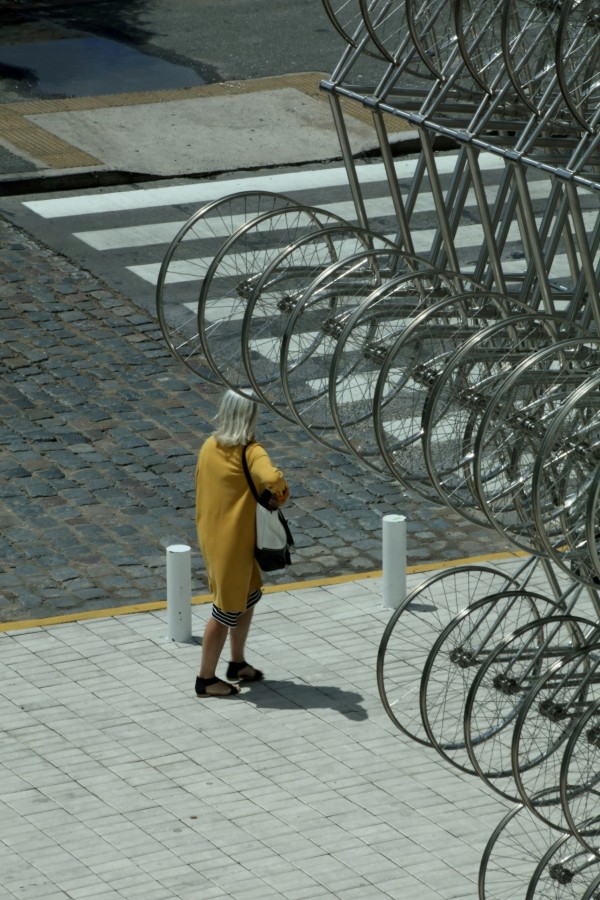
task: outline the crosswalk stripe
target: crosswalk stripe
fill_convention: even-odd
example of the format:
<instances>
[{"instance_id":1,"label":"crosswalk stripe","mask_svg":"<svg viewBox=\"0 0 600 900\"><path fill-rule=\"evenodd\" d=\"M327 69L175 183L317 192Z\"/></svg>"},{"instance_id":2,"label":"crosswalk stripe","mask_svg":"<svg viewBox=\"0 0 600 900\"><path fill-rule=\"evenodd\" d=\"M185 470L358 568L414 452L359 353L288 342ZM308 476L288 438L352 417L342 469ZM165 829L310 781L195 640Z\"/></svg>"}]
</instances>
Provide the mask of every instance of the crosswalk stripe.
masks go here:
<instances>
[{"instance_id":1,"label":"crosswalk stripe","mask_svg":"<svg viewBox=\"0 0 600 900\"><path fill-rule=\"evenodd\" d=\"M214 256L178 260L177 269L169 268L164 284L173 284L202 280ZM125 267L131 272L149 284L156 286L162 261ZM470 247L477 252L482 240L481 228L478 224L461 227L460 233L463 247ZM423 229L412 234L416 255L427 253L436 234L436 229ZM553 258L552 276L556 278L568 276L570 272L567 254L558 254ZM256 258L256 253L248 254L238 253L235 258L240 269L246 265L246 259L251 264L247 266L249 272L256 272L260 270L261 260ZM507 260L503 267L505 275L518 274L523 271L525 260ZM509 230L508 241L520 241L518 225L513 223ZM393 241L396 237L393 232L381 236ZM274 256L265 253L262 261L270 262Z\"/></svg>"},{"instance_id":2,"label":"crosswalk stripe","mask_svg":"<svg viewBox=\"0 0 600 900\"><path fill-rule=\"evenodd\" d=\"M230 297L224 296L215 301L211 301L204 309L204 318L210 322L219 322L225 319L229 322L239 321L243 321L247 306L246 300L242 300L238 297ZM271 315L262 308L256 307L253 312L253 318L264 318ZM193 312L197 314L198 308L198 302L191 304L183 304Z\"/></svg>"},{"instance_id":3,"label":"crosswalk stripe","mask_svg":"<svg viewBox=\"0 0 600 900\"><path fill-rule=\"evenodd\" d=\"M114 191L98 194L75 195L63 198L28 201L24 203L27 208L41 217L48 219L75 216L80 216L181 204L203 204L240 191L272 191L280 193L305 191L331 187L348 187L347 173L345 167L337 167L257 176L214 182L196 182L189 184L145 189L141 187L132 190ZM367 164L357 165L358 180L364 185L386 180L384 164ZM399 180L410 178L414 173L418 161L416 156L395 161L395 170ZM436 167L439 175L452 174L456 164L456 153L443 154L436 158ZM482 171L505 170L502 159L490 153L482 153L478 160Z\"/></svg>"},{"instance_id":4,"label":"crosswalk stripe","mask_svg":"<svg viewBox=\"0 0 600 900\"><path fill-rule=\"evenodd\" d=\"M273 359L278 357L282 341L281 337L269 337L265 338L252 339L249 343L250 349L254 350L261 354L264 358ZM293 334L288 343L288 352L293 359L306 345L306 341L312 342L323 337L322 332L312 331L306 331L299 335ZM317 356L324 355L327 349L323 339L313 352L312 356Z\"/></svg>"},{"instance_id":5,"label":"crosswalk stripe","mask_svg":"<svg viewBox=\"0 0 600 900\"><path fill-rule=\"evenodd\" d=\"M176 269L170 266L164 284L173 284L202 280L215 256L209 256L177 261ZM235 253L236 269L239 273L245 270L249 273L257 273L276 258L272 249L263 252ZM156 285L161 264L160 262L126 267L127 269L152 285ZM333 242L333 246L339 250L341 246L340 242ZM394 235L389 234L388 238L393 241ZM284 246L279 249L283 252ZM224 270L225 275L229 274Z\"/></svg>"},{"instance_id":6,"label":"crosswalk stripe","mask_svg":"<svg viewBox=\"0 0 600 900\"><path fill-rule=\"evenodd\" d=\"M166 249L188 220L187 211L240 192L271 191L285 194L312 207L317 206L351 224L357 224L357 211L350 197L345 167L304 170L228 180L132 189L24 202L30 212L47 220L66 220L50 227L66 232L119 269L119 277L130 272L139 282L131 278L132 296L143 294L144 305L152 294L145 285L156 285ZM243 280L255 277L289 245L290 235L300 236L302 229L283 213L234 242L215 272L208 302L203 306L203 339L223 353L225 367L230 357L241 370L241 324L248 310L248 298L235 292ZM185 233L167 271L166 284L182 286L164 294L175 320L180 322L183 353L193 354L198 343L197 326L199 288L225 239L248 221L250 217L217 212L199 220ZM338 338L314 315L296 319L293 332L285 337L288 366L300 362L291 378L303 380L306 390L298 406L309 416L312 408L317 418L328 415L329 369ZM336 405L342 419L351 422L352 408L373 398L380 370L375 353L365 354L368 324L358 323L348 341L348 358L356 351L359 364L345 372L342 358L336 383ZM268 303L255 305L247 336L257 379L271 377L279 362L287 313L275 313ZM359 164L357 168L367 217L377 235L397 241L397 223L383 164ZM466 196L454 242L462 272L472 271L485 240L479 218L476 194L471 188ZM427 257L439 232L439 218L427 181L419 191L409 222L415 254ZM421 410L400 407L382 412L381 425L389 443L411 446L422 434ZM502 253L502 268L508 283L518 283L528 266L517 216L513 217ZM321 268L356 251L356 237L343 241L338 230L331 255L324 241L307 249L306 265L316 272L320 256ZM481 154L479 164L486 176L484 190L492 209L505 168L503 160L492 154ZM424 392L403 366L389 369L383 389L384 398L396 392L398 380L407 396ZM548 197L548 179L527 183L539 225ZM419 157L395 160L395 170L405 200ZM552 257L551 277L569 283L573 276L566 251ZM456 169L457 153L436 155L436 169L446 187ZM401 332L412 318L387 321L393 335ZM582 211L586 230L591 234L596 220L596 211ZM107 225L118 222L117 227L85 228L88 224ZM348 311L353 308L353 298L348 298Z\"/></svg>"},{"instance_id":7,"label":"crosswalk stripe","mask_svg":"<svg viewBox=\"0 0 600 900\"><path fill-rule=\"evenodd\" d=\"M211 200L225 198L239 190L278 190L311 207L316 204L347 222L356 225L357 217L354 204L349 197L346 168L337 167L279 173L212 182L146 187L24 202L24 206L37 215L51 220L79 216L77 231L69 220L63 226L80 242L98 253L113 252L120 266L143 285L155 286L166 250L188 218L178 217L176 209L166 209L171 204L183 204L188 210ZM179 302L195 313L197 297L192 301L192 286L203 278L225 238L249 220L243 215L232 217L218 212L206 220L200 218L185 234L167 273L166 285L188 284L188 296L181 296ZM398 240L396 220L383 164L359 163L356 170L364 189L364 202L368 219L376 233L394 241ZM467 274L477 259L484 241L474 192L469 189L454 241L462 270ZM414 252L427 258L438 233L435 204L426 179L417 196L410 223ZM273 247L261 256L256 253L237 253L229 274L256 273L265 261L272 261L275 248L285 246L285 228L278 232L274 226L272 233L250 235L266 248L271 241ZM529 264L522 251L522 238L515 216L502 252L502 266L508 281L521 277ZM480 169L486 174L484 190L492 207L504 169L504 161L490 152L479 156ZM405 197L419 159L415 156L395 160L395 170ZM544 210L548 191L547 178L529 181L530 196L536 210ZM569 257L561 251L552 260L550 275L554 279L573 279ZM457 152L436 155L436 165L438 176L449 178L456 170ZM116 216L128 224L85 230L80 227L93 215L101 219L102 214ZM232 286L225 281L222 290L218 280L227 273L228 263L226 259L215 275L214 297L227 296ZM595 220L595 212L584 210L583 215L586 229L592 232ZM157 219L163 212L164 221L142 222L144 217ZM210 316L219 314L218 307L212 307ZM189 246L190 258L184 259Z\"/></svg>"},{"instance_id":8,"label":"crosswalk stripe","mask_svg":"<svg viewBox=\"0 0 600 900\"><path fill-rule=\"evenodd\" d=\"M152 225L132 226L94 231L74 232L74 236L88 245L99 251L122 249L129 247L146 246L170 243L187 219L182 219L177 221ZM183 241L198 240L230 236L238 228L247 223L248 218L241 216L228 217L227 223L210 219L206 221L200 218L183 238ZM356 222L356 210L354 204L350 202L328 203L324 208L330 213L351 222ZM366 206L370 216L389 216L393 212L390 199L379 198L367 201Z\"/></svg>"},{"instance_id":9,"label":"crosswalk stripe","mask_svg":"<svg viewBox=\"0 0 600 900\"><path fill-rule=\"evenodd\" d=\"M117 250L135 247L169 244L188 219L183 218L178 220L153 224L126 226L94 230L73 232L74 236L97 251ZM226 237L247 222L247 218L241 215L229 217L226 223L215 219L205 220L201 217L186 234L182 240L187 241L196 239ZM391 198L387 195L383 197L368 198L364 201L367 214L370 219L383 216L393 217L393 210ZM350 222L357 222L355 205L349 201L324 204L323 209ZM415 205L415 214L430 212L436 209L430 193L419 197ZM531 190L532 200L545 199L547 194L547 186L543 183L532 183ZM466 200L467 208L475 206L475 193L469 190ZM491 202L495 199L490 195Z\"/></svg>"}]
</instances>

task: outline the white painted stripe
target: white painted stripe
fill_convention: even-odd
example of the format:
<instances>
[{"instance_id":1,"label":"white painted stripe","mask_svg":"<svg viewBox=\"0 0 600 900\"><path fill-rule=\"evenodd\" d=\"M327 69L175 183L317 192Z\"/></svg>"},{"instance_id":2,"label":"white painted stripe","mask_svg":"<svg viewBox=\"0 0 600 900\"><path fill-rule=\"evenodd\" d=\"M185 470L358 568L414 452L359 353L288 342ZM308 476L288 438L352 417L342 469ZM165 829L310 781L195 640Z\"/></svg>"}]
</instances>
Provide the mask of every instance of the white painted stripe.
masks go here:
<instances>
[{"instance_id":1,"label":"white painted stripe","mask_svg":"<svg viewBox=\"0 0 600 900\"><path fill-rule=\"evenodd\" d=\"M145 225L129 226L80 232L74 232L73 236L97 251L117 250L132 247L140 247L167 244L171 242L186 220L181 220ZM207 239L213 237L213 232L200 220L199 227L186 235L185 241L195 237ZM204 224L204 234L200 228L200 224Z\"/></svg>"},{"instance_id":2,"label":"white painted stripe","mask_svg":"<svg viewBox=\"0 0 600 900\"><path fill-rule=\"evenodd\" d=\"M166 280L166 285L203 279L214 257L210 256L178 261L176 267L170 267ZM460 227L457 234L456 246L459 251L469 250L475 260L483 243L482 231L480 225L469 225ZM150 284L156 286L161 261L127 267L128 271ZM412 233L414 248L417 255L427 254L430 250L436 233L436 229L423 229ZM552 276L556 278L569 276L568 259L563 253L554 257L552 264ZM527 267L527 260L506 260L502 265L506 277L523 273ZM274 259L266 253L259 257L255 254L250 254L253 272L259 272L261 261ZM509 241L520 242L520 236L517 224L513 223L509 230ZM244 263L245 254L235 254L240 268ZM384 236L394 241L395 235L390 233Z\"/></svg>"},{"instance_id":3,"label":"white painted stripe","mask_svg":"<svg viewBox=\"0 0 600 900\"><path fill-rule=\"evenodd\" d=\"M279 358L282 344L282 337L271 337L256 339L250 341L250 348L256 351L266 358L270 359ZM288 344L288 354L294 360L297 353L306 351L306 343L308 339L311 343L320 338L324 338L323 332L312 331L308 331L298 335L292 335ZM320 344L313 352L310 356L318 356L322 355L322 351L323 339Z\"/></svg>"},{"instance_id":4,"label":"white painted stripe","mask_svg":"<svg viewBox=\"0 0 600 900\"><path fill-rule=\"evenodd\" d=\"M394 440L404 442L409 438L411 443L420 438L423 433L421 412L418 409L415 416L408 416L402 419L388 420L382 422L383 429L389 437L393 444ZM402 452L403 447L400 447L400 452Z\"/></svg>"},{"instance_id":5,"label":"white painted stripe","mask_svg":"<svg viewBox=\"0 0 600 900\"><path fill-rule=\"evenodd\" d=\"M349 185L345 167L299 170L299 171L219 181L198 182L182 185L145 189L141 187L131 190L115 191L25 202L24 206L43 218L55 218L113 212L192 203L201 205L240 191L272 191L282 193ZM357 166L359 181L364 184L385 180L385 170L382 163L372 165L362 164ZM397 175L400 181L412 177L417 163L417 157L410 157L396 161L395 166ZM438 174L442 175L454 172L456 153L438 155L435 160ZM479 158L480 168L485 171L494 170L503 171L503 161L493 154L484 153Z\"/></svg>"},{"instance_id":6,"label":"white painted stripe","mask_svg":"<svg viewBox=\"0 0 600 900\"><path fill-rule=\"evenodd\" d=\"M205 311L205 318L207 321L220 322L224 317L228 320L234 321L243 319L246 309L246 302L236 297L225 297L212 301ZM186 309L191 313L190 320L198 315L198 301L183 303L181 306ZM263 318L273 314L263 309L257 308L253 314L253 318Z\"/></svg>"},{"instance_id":7,"label":"white painted stripe","mask_svg":"<svg viewBox=\"0 0 600 900\"><path fill-rule=\"evenodd\" d=\"M170 243L188 219L181 219L173 221L144 225L137 225L87 231L74 232L74 236L99 252L135 247L152 246ZM201 218L187 231L182 240L186 241L228 237L237 229L248 221L247 217L241 215L228 218L224 221L216 217L209 222ZM365 208L369 218L386 217L393 219L394 215L391 197L383 197L365 199ZM325 204L324 208L329 212L353 223L357 220L355 205L351 201ZM415 213L432 212L435 208L431 193L420 194L415 205ZM545 199L547 195L547 187L541 182L533 182L530 187L531 200ZM476 202L474 192L469 190L465 207L476 212ZM595 222L595 213L584 213L584 218L592 227ZM497 186L487 189L490 203L494 201Z\"/></svg>"},{"instance_id":8,"label":"white painted stripe","mask_svg":"<svg viewBox=\"0 0 600 900\"><path fill-rule=\"evenodd\" d=\"M210 256L178 261L175 267L170 267L165 282L167 284L180 283L203 279L214 257ZM284 247L280 246L274 250L267 250L261 253L235 253L235 267L238 272L245 268L249 269L246 278L259 273L270 263L274 261L277 254L283 251ZM156 285L161 263L152 263L148 264L126 267L130 271L151 284ZM226 277L232 274L224 264L222 274ZM334 246L338 252L343 246L342 242L334 242ZM229 267L233 268L228 256L224 256L224 260L229 260ZM387 235L388 238L393 239L394 235Z\"/></svg>"},{"instance_id":9,"label":"white painted stripe","mask_svg":"<svg viewBox=\"0 0 600 900\"><path fill-rule=\"evenodd\" d=\"M73 236L99 251L122 249L128 247L136 247L170 243L187 220L183 219L174 222L160 223L149 225L123 227L93 231L75 232ZM248 222L248 217L241 216L227 217L226 221L216 218L208 221L201 218L186 233L182 240L187 241L229 237L239 228ZM393 210L390 198L384 197L366 201L366 207L370 216L393 216ZM326 207L327 212L351 222L356 222L356 209L352 202L329 203Z\"/></svg>"},{"instance_id":10,"label":"white painted stripe","mask_svg":"<svg viewBox=\"0 0 600 900\"><path fill-rule=\"evenodd\" d=\"M378 376L380 370L374 370L369 373L358 373L350 377L344 378L336 385L336 404L340 406L358 401L364 400L366 396L373 398Z\"/></svg>"},{"instance_id":11,"label":"white painted stripe","mask_svg":"<svg viewBox=\"0 0 600 900\"><path fill-rule=\"evenodd\" d=\"M170 243L187 220L182 219L176 221L137 226L131 226L80 232L74 232L72 235L97 251L117 250L132 247L150 246ZM215 233L217 229L207 226L206 222L201 219L195 227L189 230L183 240L202 239L209 239L215 236L222 236ZM228 233L226 229L222 227L223 236Z\"/></svg>"},{"instance_id":12,"label":"white painted stripe","mask_svg":"<svg viewBox=\"0 0 600 900\"><path fill-rule=\"evenodd\" d=\"M219 322L225 318L228 321L234 321L243 320L247 307L247 301L238 297L224 297L217 300L213 300L205 307L204 314L205 321L214 322ZM272 311L257 307L253 312L253 318L259 318L272 317ZM184 305L197 313L198 303Z\"/></svg>"}]
</instances>

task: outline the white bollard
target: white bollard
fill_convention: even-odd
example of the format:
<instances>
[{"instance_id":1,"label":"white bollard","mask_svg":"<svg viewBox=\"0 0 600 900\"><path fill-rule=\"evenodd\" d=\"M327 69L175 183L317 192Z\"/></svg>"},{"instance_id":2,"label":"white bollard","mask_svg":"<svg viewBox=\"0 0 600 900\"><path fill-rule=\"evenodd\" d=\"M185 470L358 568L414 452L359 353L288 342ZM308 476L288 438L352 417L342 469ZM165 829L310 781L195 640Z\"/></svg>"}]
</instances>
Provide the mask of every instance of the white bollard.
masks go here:
<instances>
[{"instance_id":1,"label":"white bollard","mask_svg":"<svg viewBox=\"0 0 600 900\"><path fill-rule=\"evenodd\" d=\"M406 520L404 516L393 514L383 516L382 525L383 607L389 609L396 609L406 597Z\"/></svg>"},{"instance_id":2,"label":"white bollard","mask_svg":"<svg viewBox=\"0 0 600 900\"><path fill-rule=\"evenodd\" d=\"M167 640L179 642L190 642L192 637L191 612L191 548L186 545L168 545L166 552L167 604L167 623L168 627Z\"/></svg>"}]
</instances>

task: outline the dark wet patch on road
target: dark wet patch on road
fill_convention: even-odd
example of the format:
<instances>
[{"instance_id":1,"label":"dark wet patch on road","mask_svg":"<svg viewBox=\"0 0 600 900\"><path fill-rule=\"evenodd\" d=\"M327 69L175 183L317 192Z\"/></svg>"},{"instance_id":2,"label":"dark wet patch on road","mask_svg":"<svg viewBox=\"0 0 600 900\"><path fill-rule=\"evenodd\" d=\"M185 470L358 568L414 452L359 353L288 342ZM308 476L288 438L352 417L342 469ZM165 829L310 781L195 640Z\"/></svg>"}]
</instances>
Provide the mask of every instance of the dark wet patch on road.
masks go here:
<instances>
[{"instance_id":1,"label":"dark wet patch on road","mask_svg":"<svg viewBox=\"0 0 600 900\"><path fill-rule=\"evenodd\" d=\"M81 97L134 92L185 88L211 83L213 77L204 78L192 67L176 64L142 52L128 45L102 37L89 36L0 45L0 77L8 77L21 83L30 93L49 98Z\"/></svg>"}]
</instances>

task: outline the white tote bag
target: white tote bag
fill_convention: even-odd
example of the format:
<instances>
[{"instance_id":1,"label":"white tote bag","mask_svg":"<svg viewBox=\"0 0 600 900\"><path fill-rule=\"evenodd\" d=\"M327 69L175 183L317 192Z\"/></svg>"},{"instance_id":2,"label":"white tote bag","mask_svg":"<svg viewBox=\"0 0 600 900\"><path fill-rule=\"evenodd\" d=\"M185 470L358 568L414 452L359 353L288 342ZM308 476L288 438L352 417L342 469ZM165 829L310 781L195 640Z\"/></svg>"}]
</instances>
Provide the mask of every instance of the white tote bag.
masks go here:
<instances>
[{"instance_id":1,"label":"white tote bag","mask_svg":"<svg viewBox=\"0 0 600 900\"><path fill-rule=\"evenodd\" d=\"M268 497L259 497L248 468L244 448L242 454L242 461L245 473L250 489L256 500L256 536L255 557L262 571L274 571L282 569L291 564L290 548L293 544L293 539L287 521L279 509L275 510L268 509L264 504L268 502ZM271 495L267 490L264 494Z\"/></svg>"}]
</instances>

